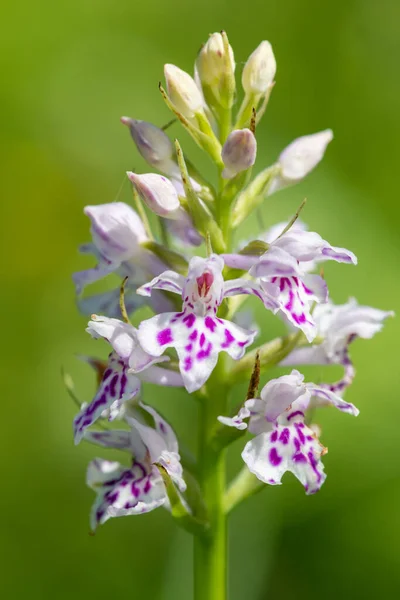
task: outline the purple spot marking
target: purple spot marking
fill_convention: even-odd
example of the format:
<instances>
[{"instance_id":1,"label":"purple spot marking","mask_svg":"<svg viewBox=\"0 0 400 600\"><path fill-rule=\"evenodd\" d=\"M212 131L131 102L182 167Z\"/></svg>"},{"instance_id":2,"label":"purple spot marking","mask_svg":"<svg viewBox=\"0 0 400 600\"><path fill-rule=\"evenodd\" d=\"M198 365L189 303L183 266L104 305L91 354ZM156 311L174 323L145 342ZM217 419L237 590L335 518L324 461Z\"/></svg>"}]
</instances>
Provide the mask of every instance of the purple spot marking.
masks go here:
<instances>
[{"instance_id":1,"label":"purple spot marking","mask_svg":"<svg viewBox=\"0 0 400 600\"><path fill-rule=\"evenodd\" d=\"M198 334L198 330L196 329L190 334L189 339L189 340L194 341L197 339Z\"/></svg>"},{"instance_id":2,"label":"purple spot marking","mask_svg":"<svg viewBox=\"0 0 400 600\"><path fill-rule=\"evenodd\" d=\"M191 370L192 366L192 359L190 356L186 356L184 360L184 371L188 371Z\"/></svg>"},{"instance_id":3,"label":"purple spot marking","mask_svg":"<svg viewBox=\"0 0 400 600\"><path fill-rule=\"evenodd\" d=\"M225 341L221 344L221 348L226 348L230 347L235 340L234 336L232 335L228 329L225 329L224 334L225 332Z\"/></svg>"},{"instance_id":4,"label":"purple spot marking","mask_svg":"<svg viewBox=\"0 0 400 600\"><path fill-rule=\"evenodd\" d=\"M296 427L297 432L299 439L302 444L305 444L306 440L305 436L303 432L300 427ZM299 424L295 424L295 426L297 425Z\"/></svg>"},{"instance_id":5,"label":"purple spot marking","mask_svg":"<svg viewBox=\"0 0 400 600\"><path fill-rule=\"evenodd\" d=\"M271 438L271 442L276 442L278 437L278 431L276 430L274 430L271 435L270 440Z\"/></svg>"},{"instance_id":6,"label":"purple spot marking","mask_svg":"<svg viewBox=\"0 0 400 600\"><path fill-rule=\"evenodd\" d=\"M145 494L149 493L151 489L152 485L151 486L150 478L148 478L146 482L143 490Z\"/></svg>"},{"instance_id":7,"label":"purple spot marking","mask_svg":"<svg viewBox=\"0 0 400 600\"><path fill-rule=\"evenodd\" d=\"M118 374L115 374L112 379L110 383L110 394L112 398L115 398L116 396L116 385L118 381L119 377Z\"/></svg>"},{"instance_id":8,"label":"purple spot marking","mask_svg":"<svg viewBox=\"0 0 400 600\"><path fill-rule=\"evenodd\" d=\"M215 332L214 331L217 326L215 322L211 317L207 316L205 319L205 327L208 328L211 332Z\"/></svg>"},{"instance_id":9,"label":"purple spot marking","mask_svg":"<svg viewBox=\"0 0 400 600\"><path fill-rule=\"evenodd\" d=\"M274 466L278 466L282 461L282 459L277 452L276 448L272 447L269 453L269 459L270 463Z\"/></svg>"},{"instance_id":10,"label":"purple spot marking","mask_svg":"<svg viewBox=\"0 0 400 600\"><path fill-rule=\"evenodd\" d=\"M199 343L201 348L203 346L206 340L204 333L202 333L200 337Z\"/></svg>"},{"instance_id":11,"label":"purple spot marking","mask_svg":"<svg viewBox=\"0 0 400 600\"><path fill-rule=\"evenodd\" d=\"M279 439L280 442L285 445L288 444L290 437L290 432L288 428L284 428L281 433Z\"/></svg>"},{"instance_id":12,"label":"purple spot marking","mask_svg":"<svg viewBox=\"0 0 400 600\"><path fill-rule=\"evenodd\" d=\"M120 389L120 398L121 396L121 399L125 392L127 381L127 377L125 371L122 375Z\"/></svg>"},{"instance_id":13,"label":"purple spot marking","mask_svg":"<svg viewBox=\"0 0 400 600\"><path fill-rule=\"evenodd\" d=\"M210 356L212 350L212 346L213 347L211 343L208 343L207 347L204 349L200 350L197 354L197 358L201 360L202 359L204 359Z\"/></svg>"},{"instance_id":14,"label":"purple spot marking","mask_svg":"<svg viewBox=\"0 0 400 600\"><path fill-rule=\"evenodd\" d=\"M294 453L293 458L294 462L300 463L304 463L307 462L307 458L306 457L303 453L299 452L295 454Z\"/></svg>"},{"instance_id":15,"label":"purple spot marking","mask_svg":"<svg viewBox=\"0 0 400 600\"><path fill-rule=\"evenodd\" d=\"M171 343L173 341L172 332L170 328L166 328L166 329L160 331L157 335L157 341L161 346L164 345Z\"/></svg>"},{"instance_id":16,"label":"purple spot marking","mask_svg":"<svg viewBox=\"0 0 400 600\"><path fill-rule=\"evenodd\" d=\"M105 495L105 499L111 504L113 504L117 500L119 496L119 492L117 491L116 491L113 493L109 492Z\"/></svg>"},{"instance_id":17,"label":"purple spot marking","mask_svg":"<svg viewBox=\"0 0 400 600\"><path fill-rule=\"evenodd\" d=\"M289 311L292 311L294 302L294 298L295 298L294 294L292 290L290 290L289 293L289 300L285 306L285 309Z\"/></svg>"},{"instance_id":18,"label":"purple spot marking","mask_svg":"<svg viewBox=\"0 0 400 600\"><path fill-rule=\"evenodd\" d=\"M301 416L304 417L304 413L302 411L298 410L291 413L287 416L287 420L289 421L295 417L297 416Z\"/></svg>"},{"instance_id":19,"label":"purple spot marking","mask_svg":"<svg viewBox=\"0 0 400 600\"><path fill-rule=\"evenodd\" d=\"M191 328L194 324L196 320L196 318L194 314L190 313L183 318L183 322L186 324L187 328Z\"/></svg>"}]
</instances>

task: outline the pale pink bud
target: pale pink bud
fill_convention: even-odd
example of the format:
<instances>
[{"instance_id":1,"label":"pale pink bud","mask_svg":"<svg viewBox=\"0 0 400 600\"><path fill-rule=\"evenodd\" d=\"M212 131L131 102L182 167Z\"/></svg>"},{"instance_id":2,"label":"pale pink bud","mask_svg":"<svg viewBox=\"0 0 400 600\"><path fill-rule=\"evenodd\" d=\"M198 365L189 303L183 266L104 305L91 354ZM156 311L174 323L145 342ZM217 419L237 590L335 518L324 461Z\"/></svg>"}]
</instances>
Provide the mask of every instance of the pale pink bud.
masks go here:
<instances>
[{"instance_id":1,"label":"pale pink bud","mask_svg":"<svg viewBox=\"0 0 400 600\"><path fill-rule=\"evenodd\" d=\"M306 176L322 160L328 144L333 138L333 131L329 129L317 133L301 137L296 139L284 149L280 156L278 161L282 168L282 178L296 181L300 180Z\"/></svg>"},{"instance_id":2,"label":"pale pink bud","mask_svg":"<svg viewBox=\"0 0 400 600\"><path fill-rule=\"evenodd\" d=\"M132 172L127 172L128 177L135 187L138 193L148 207L156 214L162 217L171 218L176 218L176 212L180 205L178 195L171 181L164 176L152 173L139 175Z\"/></svg>"},{"instance_id":3,"label":"pale pink bud","mask_svg":"<svg viewBox=\"0 0 400 600\"><path fill-rule=\"evenodd\" d=\"M227 139L222 149L221 157L225 166L222 176L226 179L233 178L236 174L249 168L254 164L256 158L257 144L254 134L248 129L239 129L232 132Z\"/></svg>"},{"instance_id":4,"label":"pale pink bud","mask_svg":"<svg viewBox=\"0 0 400 600\"><path fill-rule=\"evenodd\" d=\"M129 127L131 136L134 141L141 156L153 167L169 176L179 176L179 170L176 161L174 146L169 138L163 130L148 122L139 120L132 119L128 117L122 117L120 122Z\"/></svg>"}]
</instances>

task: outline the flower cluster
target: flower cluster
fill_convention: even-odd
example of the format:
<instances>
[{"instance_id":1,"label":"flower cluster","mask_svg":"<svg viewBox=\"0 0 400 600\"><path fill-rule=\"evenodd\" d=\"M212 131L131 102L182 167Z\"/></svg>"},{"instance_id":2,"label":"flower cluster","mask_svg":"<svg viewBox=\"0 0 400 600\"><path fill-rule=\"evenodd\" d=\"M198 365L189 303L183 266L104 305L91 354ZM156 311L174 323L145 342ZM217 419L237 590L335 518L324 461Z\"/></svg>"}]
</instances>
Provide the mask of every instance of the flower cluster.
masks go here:
<instances>
[{"instance_id":1,"label":"flower cluster","mask_svg":"<svg viewBox=\"0 0 400 600\"><path fill-rule=\"evenodd\" d=\"M279 484L285 471L293 472L309 495L319 490L326 477L321 459L327 450L318 439L319 429L308 421L311 407L331 406L355 416L359 411L342 397L356 374L348 350L355 338L371 338L391 313L350 302L336 306L329 298L328 284L319 269L327 260L356 266L357 260L352 251L332 245L316 232L310 231L297 217L261 232L245 245L235 245L233 233L272 194L303 179L319 164L333 135L329 130L297 138L281 152L276 162L252 177L257 155L256 127L267 107L275 83L276 63L270 42L263 41L249 57L242 71L242 104L234 111L237 96L234 53L224 32L212 34L197 56L193 77L173 64L164 65L166 87L160 86L161 95L175 117L212 160L218 173L217 184L210 182L185 157L178 142L172 143L165 130L143 120L121 117L142 157L155 172L126 174L132 185L133 206L120 202L85 207L84 212L90 219L92 240L80 250L96 256L97 266L74 274L78 308L91 317L86 332L108 342L110 354L106 362L94 360L99 374L98 388L91 402L82 404L73 424L76 444L83 440L129 454L129 466L97 458L88 466L87 483L97 494L90 521L93 528L111 517L143 513L163 505L187 527L199 527L200 517L192 495L186 495L186 470L192 482L201 471L198 489L201 496L206 470L193 467L192 461L180 458L177 438L170 424L140 398L147 383L184 389L206 407L215 420L205 419L210 431L201 431L215 457L229 442L248 432L252 435L241 454L247 469L265 484ZM282 319L283 337L248 351L258 331L240 326L238 310L246 296L254 296L260 307ZM285 369L303 365L342 365L344 374L338 382L306 383L298 369L266 382L258 394L259 380L273 364ZM249 392L236 415L228 416L228 396L239 374L250 381ZM83 296L85 287L114 273L124 284L101 294ZM134 327L129 320L139 307L147 306L154 314ZM256 328L266 337L265 322L262 318ZM116 421L122 425L117 429L107 423Z\"/></svg>"}]
</instances>

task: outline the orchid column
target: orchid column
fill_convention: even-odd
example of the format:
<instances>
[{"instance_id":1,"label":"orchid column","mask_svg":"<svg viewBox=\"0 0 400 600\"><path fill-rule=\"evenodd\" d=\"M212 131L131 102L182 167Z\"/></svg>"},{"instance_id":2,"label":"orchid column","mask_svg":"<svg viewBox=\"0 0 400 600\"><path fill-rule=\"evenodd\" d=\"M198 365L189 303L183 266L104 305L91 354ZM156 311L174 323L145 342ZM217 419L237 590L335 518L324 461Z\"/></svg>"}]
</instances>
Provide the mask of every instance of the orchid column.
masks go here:
<instances>
[{"instance_id":1,"label":"orchid column","mask_svg":"<svg viewBox=\"0 0 400 600\"><path fill-rule=\"evenodd\" d=\"M214 164L214 185L186 158L178 141L172 142L164 130L144 121L122 117L141 155L157 173L126 173L132 185L133 206L117 202L84 208L90 220L92 241L81 247L81 251L96 256L97 266L74 274L78 307L91 317L86 332L110 345L108 359L82 357L97 371L98 387L91 402L78 401L70 377L65 377L68 390L80 409L74 420L74 443L84 441L125 454L129 464L97 458L88 465L87 482L97 495L91 513L92 530L112 517L142 514L164 506L177 524L195 537L195 600L227 600L227 517L232 509L265 485L278 485L288 470L300 481L308 495L319 491L326 478L322 458L328 449L319 442L320 428L310 421L310 408L331 406L354 417L360 411L342 396L356 376L349 349L355 338L371 338L391 313L360 305L354 300L337 307L329 299L328 285L320 271L320 264L330 260L351 265L358 264L353 252L333 246L315 232L310 232L298 218L304 202L290 220L274 225L240 248L234 246L234 233L244 220L276 192L303 179L320 162L333 133L329 130L298 138L284 149L275 163L251 177L257 154L256 128L265 111L275 82L276 63L270 43L264 40L250 56L242 71L243 101L236 111L235 57L225 32L212 34L197 56L193 77L172 64L165 65L166 90L160 83L161 96L176 118ZM148 383L185 389L199 407L199 418L192 428L199 438L196 458L182 446L171 424L143 399ZM245 328L239 310L248 295L282 322L282 336L261 345L255 343L258 333L266 334L265 322ZM343 376L338 382L305 383L303 374L293 367L303 364L343 365ZM249 432L250 436L243 444L243 468L231 482L226 481L226 453L229 445ZM112 274L120 277L120 285L110 291L82 297L85 287ZM239 382L248 382L248 391L237 410L230 410L229 394ZM134 327L130 320L145 305L154 313ZM283 376L268 380L268 370L279 365Z\"/></svg>"}]
</instances>

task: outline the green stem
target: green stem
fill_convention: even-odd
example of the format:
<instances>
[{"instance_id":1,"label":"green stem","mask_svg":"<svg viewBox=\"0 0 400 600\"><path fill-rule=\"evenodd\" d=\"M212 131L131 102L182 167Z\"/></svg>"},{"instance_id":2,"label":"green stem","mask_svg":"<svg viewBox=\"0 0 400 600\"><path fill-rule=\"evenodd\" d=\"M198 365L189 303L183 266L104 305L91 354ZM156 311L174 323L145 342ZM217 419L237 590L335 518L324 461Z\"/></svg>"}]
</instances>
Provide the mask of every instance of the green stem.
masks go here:
<instances>
[{"instance_id":1,"label":"green stem","mask_svg":"<svg viewBox=\"0 0 400 600\"><path fill-rule=\"evenodd\" d=\"M217 425L217 416L223 414L227 404L227 389L224 382L226 377L225 368L225 356L222 355L216 368L207 386L207 397L200 403L201 411L199 422L199 477L202 494L207 510L209 523L209 527L206 536L195 538L194 557L195 564L194 573L195 600L227 600L227 536L226 517L224 509L225 479L226 461L225 450L214 449L210 443Z\"/></svg>"}]
</instances>

